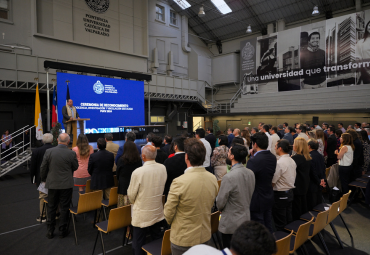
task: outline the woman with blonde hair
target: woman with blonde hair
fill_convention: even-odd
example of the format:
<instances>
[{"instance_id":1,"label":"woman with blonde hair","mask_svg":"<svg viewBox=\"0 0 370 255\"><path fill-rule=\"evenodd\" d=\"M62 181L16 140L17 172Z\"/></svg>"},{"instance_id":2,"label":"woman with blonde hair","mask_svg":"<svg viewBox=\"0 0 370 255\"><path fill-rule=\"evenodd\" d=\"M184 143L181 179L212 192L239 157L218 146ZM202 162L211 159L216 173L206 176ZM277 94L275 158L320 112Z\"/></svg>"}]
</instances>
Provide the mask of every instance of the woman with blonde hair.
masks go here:
<instances>
[{"instance_id":1,"label":"woman with blonde hair","mask_svg":"<svg viewBox=\"0 0 370 255\"><path fill-rule=\"evenodd\" d=\"M309 153L308 144L306 140L302 137L297 137L294 141L293 150L296 154L291 157L295 162L297 166L296 169L296 179L294 184L295 188L293 191L294 197L292 205L292 212L293 220L298 220L302 214L308 211L307 206L307 201L306 196L308 191L310 179L310 175L311 157Z\"/></svg>"},{"instance_id":2,"label":"woman with blonde hair","mask_svg":"<svg viewBox=\"0 0 370 255\"><path fill-rule=\"evenodd\" d=\"M77 142L77 146L71 149L76 152L77 159L79 164L79 168L73 173L74 181L74 185L78 187L79 187L79 192L84 192L86 185L87 180L90 180L91 178L90 174L88 172L88 165L89 159L91 154L94 153L93 147L89 144L88 138L84 134L80 134L78 137Z\"/></svg>"},{"instance_id":3,"label":"woman with blonde hair","mask_svg":"<svg viewBox=\"0 0 370 255\"><path fill-rule=\"evenodd\" d=\"M324 156L325 142L325 135L323 131L318 129L317 131L316 129L316 139L319 145L319 147L317 151L322 155Z\"/></svg>"},{"instance_id":4,"label":"woman with blonde hair","mask_svg":"<svg viewBox=\"0 0 370 255\"><path fill-rule=\"evenodd\" d=\"M353 159L353 152L355 148L352 135L348 133L343 133L340 138L341 144L339 152L336 149L335 154L336 154L339 161L339 166L338 170L342 188L342 193L345 194L349 192L349 189L348 184L350 184Z\"/></svg>"}]
</instances>

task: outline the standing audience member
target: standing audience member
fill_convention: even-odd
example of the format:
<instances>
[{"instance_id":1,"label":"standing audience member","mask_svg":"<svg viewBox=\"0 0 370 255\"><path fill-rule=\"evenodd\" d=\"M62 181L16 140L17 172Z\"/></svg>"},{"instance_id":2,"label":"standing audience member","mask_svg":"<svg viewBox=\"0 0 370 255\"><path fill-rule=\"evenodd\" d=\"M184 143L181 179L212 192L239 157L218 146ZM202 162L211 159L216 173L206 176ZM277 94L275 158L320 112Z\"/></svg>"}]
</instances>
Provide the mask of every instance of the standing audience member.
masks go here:
<instances>
[{"instance_id":1,"label":"standing audience member","mask_svg":"<svg viewBox=\"0 0 370 255\"><path fill-rule=\"evenodd\" d=\"M250 135L248 130L242 130L241 133L241 137L242 137L244 141L244 145L245 145L248 150L251 144L251 140Z\"/></svg>"},{"instance_id":2,"label":"standing audience member","mask_svg":"<svg viewBox=\"0 0 370 255\"><path fill-rule=\"evenodd\" d=\"M217 179L218 180L222 180L223 176L227 173L227 168L226 159L228 158L228 154L229 148L227 147L228 141L227 137L223 135L218 138L218 142L220 146L214 149L212 158L211 159L211 164L214 168L214 172Z\"/></svg>"},{"instance_id":3,"label":"standing audience member","mask_svg":"<svg viewBox=\"0 0 370 255\"><path fill-rule=\"evenodd\" d=\"M48 198L47 223L48 229L47 238L51 239L54 237L54 233L56 221L56 212L58 205L60 206L59 229L59 237L64 238L68 233L67 225L70 205L73 191L73 172L79 168L76 153L67 147L70 141L69 134L63 133L58 136L58 146L46 150L40 169L41 173L41 181L46 182L44 187L48 189Z\"/></svg>"},{"instance_id":4,"label":"standing audience member","mask_svg":"<svg viewBox=\"0 0 370 255\"><path fill-rule=\"evenodd\" d=\"M186 139L182 137L178 137L173 140L173 147L175 152L174 156L165 160L164 165L166 167L167 177L166 184L165 182L164 194L167 198L169 190L173 180L182 175L186 169L187 165L185 161L184 143Z\"/></svg>"},{"instance_id":5,"label":"standing audience member","mask_svg":"<svg viewBox=\"0 0 370 255\"><path fill-rule=\"evenodd\" d=\"M334 127L329 127L327 130L328 137L327 142L327 157L328 155L327 162L327 167L331 167L333 165L337 162L337 157L334 153L337 148L337 139L335 135L335 131L336 132ZM341 132L340 129L339 131Z\"/></svg>"},{"instance_id":6,"label":"standing audience member","mask_svg":"<svg viewBox=\"0 0 370 255\"><path fill-rule=\"evenodd\" d=\"M151 132L147 134L146 138L147 144L145 145L152 145L152 140L155 135L155 134ZM144 147L145 146L141 147L141 151L142 151ZM143 163L144 165L144 162Z\"/></svg>"},{"instance_id":7,"label":"standing audience member","mask_svg":"<svg viewBox=\"0 0 370 255\"><path fill-rule=\"evenodd\" d=\"M157 136L153 136L152 139L152 144L157 150L157 154L155 160L158 163L163 164L166 159L168 158L168 154L159 148L161 147L162 141L161 137Z\"/></svg>"},{"instance_id":8,"label":"standing audience member","mask_svg":"<svg viewBox=\"0 0 370 255\"><path fill-rule=\"evenodd\" d=\"M103 190L103 195L104 199L109 199L110 188L114 186L114 179L112 169L114 165L114 154L106 150L106 142L104 138L99 138L97 141L98 152L91 154L89 159L88 166L88 171L91 176L91 182L90 186L91 190Z\"/></svg>"},{"instance_id":9,"label":"standing audience member","mask_svg":"<svg viewBox=\"0 0 370 255\"><path fill-rule=\"evenodd\" d=\"M354 126L355 131L360 132L361 130L361 123L355 123Z\"/></svg>"},{"instance_id":10,"label":"standing audience member","mask_svg":"<svg viewBox=\"0 0 370 255\"><path fill-rule=\"evenodd\" d=\"M365 171L366 173L370 164L370 141L366 130L362 130L361 132L360 130L360 134L362 138L363 151L364 157L364 163L362 166L362 173L365 174Z\"/></svg>"},{"instance_id":11,"label":"standing audience member","mask_svg":"<svg viewBox=\"0 0 370 255\"><path fill-rule=\"evenodd\" d=\"M348 185L351 181L351 177L352 165L354 159L354 155L353 150L354 152L355 147L353 143L353 137L348 133L343 133L340 139L341 140L341 144L340 151L336 150L335 153L336 154L339 161L339 166L338 170L342 188L342 193L345 194L349 192L349 188Z\"/></svg>"},{"instance_id":12,"label":"standing audience member","mask_svg":"<svg viewBox=\"0 0 370 255\"><path fill-rule=\"evenodd\" d=\"M310 182L308 192L306 197L308 210L312 211L314 207L322 202L322 198L321 187L325 187L325 160L323 156L318 152L319 144L316 140L310 139L308 142L308 147L310 155L312 159L311 161L310 176Z\"/></svg>"},{"instance_id":13,"label":"standing audience member","mask_svg":"<svg viewBox=\"0 0 370 255\"><path fill-rule=\"evenodd\" d=\"M212 152L212 149L209 143L205 138L205 130L202 128L196 130L196 138L201 141L204 145L206 150L206 154L205 159L203 165L203 167L205 167L207 171L211 172L210 165L210 160Z\"/></svg>"},{"instance_id":14,"label":"standing audience member","mask_svg":"<svg viewBox=\"0 0 370 255\"><path fill-rule=\"evenodd\" d=\"M318 143L319 147L317 151L318 152L323 156L324 156L325 142L325 135L323 131L324 130L318 129L320 130L316 130L316 139Z\"/></svg>"},{"instance_id":15,"label":"standing audience member","mask_svg":"<svg viewBox=\"0 0 370 255\"><path fill-rule=\"evenodd\" d=\"M305 124L299 124L298 127L297 131L298 135L297 137L301 137L305 139L307 141L309 139L306 133L307 132L307 128Z\"/></svg>"},{"instance_id":16,"label":"standing audience member","mask_svg":"<svg viewBox=\"0 0 370 255\"><path fill-rule=\"evenodd\" d=\"M270 150L271 152L271 148L272 142L271 137L269 133L270 129L269 125L263 125L262 130L263 134L264 132L268 138L268 145L267 150Z\"/></svg>"},{"instance_id":17,"label":"standing audience member","mask_svg":"<svg viewBox=\"0 0 370 255\"><path fill-rule=\"evenodd\" d=\"M12 147L12 137L9 133L9 130L5 130L4 134L2 135L0 143L2 143L2 152L5 152L2 156L2 158L7 158L3 161L7 161L11 158L7 157L8 156L10 151L9 149L13 148ZM6 152L5 153L6 150L9 150L9 151Z\"/></svg>"},{"instance_id":18,"label":"standing audience member","mask_svg":"<svg viewBox=\"0 0 370 255\"><path fill-rule=\"evenodd\" d=\"M367 133L369 139L370 141L370 126L367 126L365 129L365 130Z\"/></svg>"},{"instance_id":19,"label":"standing audience member","mask_svg":"<svg viewBox=\"0 0 370 255\"><path fill-rule=\"evenodd\" d=\"M165 145L160 149L163 151L168 155L170 155L169 150L173 139L171 135L166 135L164 138L163 142Z\"/></svg>"},{"instance_id":20,"label":"standing audience member","mask_svg":"<svg viewBox=\"0 0 370 255\"><path fill-rule=\"evenodd\" d=\"M343 123L338 123L337 126L338 124L338 129L342 131L342 133L345 133L346 131L343 126ZM350 124L351 128L352 128L352 127Z\"/></svg>"},{"instance_id":21,"label":"standing audience member","mask_svg":"<svg viewBox=\"0 0 370 255\"><path fill-rule=\"evenodd\" d=\"M306 198L309 186L310 178L310 173L311 161L310 163L311 158L308 149L308 145L306 141L303 137L297 137L294 141L293 150L297 153L291 157L295 162L297 166L296 171L296 178L294 186L296 187L293 192L294 197L292 207L293 205L292 212L293 220L298 220L303 213L307 212L307 202Z\"/></svg>"},{"instance_id":22,"label":"standing audience member","mask_svg":"<svg viewBox=\"0 0 370 255\"><path fill-rule=\"evenodd\" d=\"M337 130L336 129L335 134L337 141L337 146L336 148L338 151L341 145L340 138L343 133L341 130Z\"/></svg>"},{"instance_id":23,"label":"standing audience member","mask_svg":"<svg viewBox=\"0 0 370 255\"><path fill-rule=\"evenodd\" d=\"M118 150L119 150L119 145L114 143L113 142L113 134L109 133L105 134L105 140L107 144L106 146L106 150L114 154L114 158L116 158ZM117 166L115 162L112 171L115 172L116 172L116 168Z\"/></svg>"},{"instance_id":24,"label":"standing audience member","mask_svg":"<svg viewBox=\"0 0 370 255\"><path fill-rule=\"evenodd\" d=\"M133 132L127 132L125 136L125 142L130 141L135 142L136 136L137 135ZM117 164L119 159L123 154L123 147L125 146L120 146L116 156L115 159L115 163ZM141 154L141 147L139 145L135 144L138 150L139 154Z\"/></svg>"},{"instance_id":25,"label":"standing audience member","mask_svg":"<svg viewBox=\"0 0 370 255\"><path fill-rule=\"evenodd\" d=\"M206 243L211 239L211 225L210 220L212 207L218 191L218 184L215 176L210 173L202 166L206 156L206 149L203 143L197 139L187 139L185 142L185 160L188 167L183 175L173 180L164 209L164 213L167 223L171 225L171 231L170 236L172 255L180 255L195 245Z\"/></svg>"},{"instance_id":26,"label":"standing audience member","mask_svg":"<svg viewBox=\"0 0 370 255\"><path fill-rule=\"evenodd\" d=\"M262 122L260 122L258 126L259 133L260 132L262 132L263 126L264 125L266 125Z\"/></svg>"},{"instance_id":27,"label":"standing audience member","mask_svg":"<svg viewBox=\"0 0 370 255\"><path fill-rule=\"evenodd\" d=\"M284 130L289 126L287 122L284 122L283 124L283 128Z\"/></svg>"},{"instance_id":28,"label":"standing audience member","mask_svg":"<svg viewBox=\"0 0 370 255\"><path fill-rule=\"evenodd\" d=\"M231 144L233 139L235 138L234 133L233 135L234 129L232 128L228 128L227 132L228 136L228 146L229 148Z\"/></svg>"},{"instance_id":29,"label":"standing audience member","mask_svg":"<svg viewBox=\"0 0 370 255\"><path fill-rule=\"evenodd\" d=\"M285 226L292 221L292 212L293 190L295 187L294 185L296 177L296 164L294 160L289 156L290 149L290 145L288 141L284 139L280 139L275 145L276 154L280 157L277 161L276 170L274 176L272 180L272 184L274 192L274 203L272 211L275 227L277 231L283 231Z\"/></svg>"},{"instance_id":30,"label":"standing audience member","mask_svg":"<svg viewBox=\"0 0 370 255\"><path fill-rule=\"evenodd\" d=\"M83 134L79 134L79 135L77 139L77 146L71 149L76 152L76 154L79 165L79 167L73 174L74 182L74 186L78 187L80 193L84 192L86 186L86 182L92 178L88 172L88 164L90 156L90 155L94 153L94 149L93 148L89 143L87 136Z\"/></svg>"},{"instance_id":31,"label":"standing audience member","mask_svg":"<svg viewBox=\"0 0 370 255\"><path fill-rule=\"evenodd\" d=\"M223 247L230 248L230 241L235 231L242 222L250 220L250 205L255 185L255 178L253 172L243 166L242 161L248 156L248 149L244 146L233 144L231 148L228 151L228 158L231 162L231 168L229 173L223 177L221 186L216 200L217 204L217 207L221 213L221 218L219 224L219 230L222 234L222 239Z\"/></svg>"},{"instance_id":32,"label":"standing audience member","mask_svg":"<svg viewBox=\"0 0 370 255\"><path fill-rule=\"evenodd\" d=\"M257 127L253 127L251 131L251 136L252 136L260 131L258 129Z\"/></svg>"},{"instance_id":33,"label":"standing audience member","mask_svg":"<svg viewBox=\"0 0 370 255\"><path fill-rule=\"evenodd\" d=\"M294 129L291 127L287 126L284 131L285 133L283 139L287 140L292 147L293 144L293 140L294 142L293 135L294 133L295 135L295 129Z\"/></svg>"},{"instance_id":34,"label":"standing audience member","mask_svg":"<svg viewBox=\"0 0 370 255\"><path fill-rule=\"evenodd\" d=\"M280 140L280 137L278 135L277 127L273 126L270 131L271 133L271 153L272 153L276 156L275 148L276 142Z\"/></svg>"},{"instance_id":35,"label":"standing audience member","mask_svg":"<svg viewBox=\"0 0 370 255\"><path fill-rule=\"evenodd\" d=\"M49 133L45 133L43 136L42 140L44 145L41 147L32 150L31 162L30 171L31 183L35 183L35 184L38 188L41 182L40 175L40 167L42 163L45 152L49 149L54 147L52 145L53 139L53 135ZM40 191L39 192L40 216L35 220L39 221L46 222L46 216L43 212L43 208L44 200L47 196L48 195Z\"/></svg>"},{"instance_id":36,"label":"standing audience member","mask_svg":"<svg viewBox=\"0 0 370 255\"><path fill-rule=\"evenodd\" d=\"M235 137L241 137L241 133L240 129L236 128L236 130L235 128L233 132L234 136Z\"/></svg>"},{"instance_id":37,"label":"standing audience member","mask_svg":"<svg viewBox=\"0 0 370 255\"><path fill-rule=\"evenodd\" d=\"M130 204L127 194L128 186L129 188L131 178L133 171L142 166L142 162L138 151L134 142L130 141L126 141L124 145L123 153L118 161L116 173L118 182L118 200L117 207L125 206Z\"/></svg>"},{"instance_id":38,"label":"standing audience member","mask_svg":"<svg viewBox=\"0 0 370 255\"><path fill-rule=\"evenodd\" d=\"M273 189L271 184L275 172L277 161L275 156L268 150L268 138L265 133L261 132L262 133L257 133L252 137L253 147L253 156L248 160L247 164L247 168L252 170L255 175L255 189L253 194L250 208L251 214L251 220L259 222L263 224L272 232L271 214L273 205L274 199Z\"/></svg>"},{"instance_id":39,"label":"standing audience member","mask_svg":"<svg viewBox=\"0 0 370 255\"><path fill-rule=\"evenodd\" d=\"M154 146L150 145L143 146L142 154L143 166L136 169L132 174L130 184L127 192L130 201L133 205L132 214L133 238L133 251L135 255L145 255L146 253L142 250L142 246L146 243L146 237L149 232L153 241L162 237L161 230L162 222L164 218L163 210L162 197L167 176L165 166L155 162L157 150Z\"/></svg>"},{"instance_id":40,"label":"standing audience member","mask_svg":"<svg viewBox=\"0 0 370 255\"><path fill-rule=\"evenodd\" d=\"M278 135L280 139L282 139L284 135L284 132L283 125L279 124L277 127L277 135Z\"/></svg>"},{"instance_id":41,"label":"standing audience member","mask_svg":"<svg viewBox=\"0 0 370 255\"><path fill-rule=\"evenodd\" d=\"M207 128L206 133L208 134L205 137L205 138L209 143L211 146L212 151L213 151L216 145L216 138L213 133L213 128Z\"/></svg>"},{"instance_id":42,"label":"standing audience member","mask_svg":"<svg viewBox=\"0 0 370 255\"><path fill-rule=\"evenodd\" d=\"M257 222L251 221L246 221L239 226L236 230L231 241L230 246L230 250L227 248L221 251L214 248L210 246L204 245L198 245L193 247L187 251L184 255L211 255L216 254L223 255L269 255L276 254L277 251L275 239L271 233L261 224Z\"/></svg>"},{"instance_id":43,"label":"standing audience member","mask_svg":"<svg viewBox=\"0 0 370 255\"><path fill-rule=\"evenodd\" d=\"M353 156L352 169L351 168L352 173L351 180L355 180L356 178L360 178L362 175L362 166L364 162L363 146L358 136L358 134L355 130L351 129L346 131L352 136L353 140L354 148Z\"/></svg>"}]
</instances>

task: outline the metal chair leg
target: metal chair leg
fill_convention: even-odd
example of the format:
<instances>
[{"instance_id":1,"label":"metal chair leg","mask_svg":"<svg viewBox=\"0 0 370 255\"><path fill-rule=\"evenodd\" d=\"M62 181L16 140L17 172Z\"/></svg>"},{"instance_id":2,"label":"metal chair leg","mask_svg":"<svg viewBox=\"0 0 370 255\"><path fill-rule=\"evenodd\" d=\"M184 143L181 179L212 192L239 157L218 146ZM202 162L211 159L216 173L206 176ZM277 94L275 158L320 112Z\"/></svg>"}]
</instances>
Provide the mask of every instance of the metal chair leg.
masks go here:
<instances>
[{"instance_id":1,"label":"metal chair leg","mask_svg":"<svg viewBox=\"0 0 370 255\"><path fill-rule=\"evenodd\" d=\"M73 227L74 227L75 241L76 245L78 245L77 237L75 223L74 214L72 214Z\"/></svg>"},{"instance_id":2,"label":"metal chair leg","mask_svg":"<svg viewBox=\"0 0 370 255\"><path fill-rule=\"evenodd\" d=\"M341 219L349 234L351 238L353 238L350 231L349 230L344 220L341 215L340 213L339 215Z\"/></svg>"},{"instance_id":3,"label":"metal chair leg","mask_svg":"<svg viewBox=\"0 0 370 255\"><path fill-rule=\"evenodd\" d=\"M318 236L324 248L327 255L330 255L330 253L325 242L323 237L321 233L319 232L317 236Z\"/></svg>"},{"instance_id":4,"label":"metal chair leg","mask_svg":"<svg viewBox=\"0 0 370 255\"><path fill-rule=\"evenodd\" d=\"M341 248L344 249L344 247L342 242L337 232L335 227L332 222L330 223L329 223L336 237Z\"/></svg>"},{"instance_id":5,"label":"metal chair leg","mask_svg":"<svg viewBox=\"0 0 370 255\"><path fill-rule=\"evenodd\" d=\"M101 231L99 231L100 233L102 247L103 255L105 255L105 250L104 246L103 235Z\"/></svg>"},{"instance_id":6,"label":"metal chair leg","mask_svg":"<svg viewBox=\"0 0 370 255\"><path fill-rule=\"evenodd\" d=\"M104 213L105 221L107 221L106 208L104 207L102 207Z\"/></svg>"},{"instance_id":7,"label":"metal chair leg","mask_svg":"<svg viewBox=\"0 0 370 255\"><path fill-rule=\"evenodd\" d=\"M95 249L99 235L99 232L101 231L97 231L97 234L94 245L92 255L94 254Z\"/></svg>"}]
</instances>

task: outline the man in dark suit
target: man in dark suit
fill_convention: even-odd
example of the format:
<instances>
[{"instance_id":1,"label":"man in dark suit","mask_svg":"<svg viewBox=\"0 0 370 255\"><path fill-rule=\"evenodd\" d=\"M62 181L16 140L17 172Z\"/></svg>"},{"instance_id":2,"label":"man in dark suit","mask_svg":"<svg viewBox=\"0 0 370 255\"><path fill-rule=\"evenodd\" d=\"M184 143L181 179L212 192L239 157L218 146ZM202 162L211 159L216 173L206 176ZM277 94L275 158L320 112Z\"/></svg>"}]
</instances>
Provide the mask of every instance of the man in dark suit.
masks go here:
<instances>
[{"instance_id":1,"label":"man in dark suit","mask_svg":"<svg viewBox=\"0 0 370 255\"><path fill-rule=\"evenodd\" d=\"M93 190L103 190L103 195L105 199L109 199L110 188L114 186L114 180L113 173L112 169L114 165L114 154L106 150L106 142L104 138L99 138L97 141L98 152L91 154L89 159L88 166L88 171L91 176L91 181L90 188Z\"/></svg>"},{"instance_id":2,"label":"man in dark suit","mask_svg":"<svg viewBox=\"0 0 370 255\"><path fill-rule=\"evenodd\" d=\"M160 147L162 143L162 138L158 136L154 136L152 139L152 145L156 148L157 152L156 159L155 157L155 162L162 164L163 164L166 159L168 158L168 154L162 150L161 151Z\"/></svg>"},{"instance_id":3,"label":"man in dark suit","mask_svg":"<svg viewBox=\"0 0 370 255\"><path fill-rule=\"evenodd\" d=\"M235 138L234 133L233 135L234 130L233 128L229 128L227 131L228 135L228 147L230 148L231 145L234 138Z\"/></svg>"},{"instance_id":4,"label":"man in dark suit","mask_svg":"<svg viewBox=\"0 0 370 255\"><path fill-rule=\"evenodd\" d=\"M164 164L166 168L167 174L167 179L165 184L164 193L164 194L167 198L170 187L173 180L183 174L187 167L185 160L184 143L184 141L187 139L183 137L178 137L173 140L174 145L175 155L172 157L165 160Z\"/></svg>"},{"instance_id":5,"label":"man in dark suit","mask_svg":"<svg viewBox=\"0 0 370 255\"><path fill-rule=\"evenodd\" d=\"M324 187L326 186L325 181L325 162L324 158L317 150L319 146L318 142L314 139L308 139L308 146L310 153L311 158L310 178L310 182L308 192L306 197L307 203L307 209L312 211L314 207L319 204L322 203L322 199L321 186Z\"/></svg>"},{"instance_id":6,"label":"man in dark suit","mask_svg":"<svg viewBox=\"0 0 370 255\"><path fill-rule=\"evenodd\" d=\"M135 142L136 136L137 135L133 132L127 132L125 136L125 141L130 141ZM124 145L120 146L116 155L115 160L116 166L118 163L119 158L123 155L123 149ZM139 145L135 143L136 146L140 155L141 155L141 147Z\"/></svg>"},{"instance_id":7,"label":"man in dark suit","mask_svg":"<svg viewBox=\"0 0 370 255\"><path fill-rule=\"evenodd\" d=\"M213 155L213 151L215 148L216 142L216 138L213 133L213 128L207 128L206 132L207 134L208 135L204 138L210 143L212 149L212 153Z\"/></svg>"},{"instance_id":8,"label":"man in dark suit","mask_svg":"<svg viewBox=\"0 0 370 255\"><path fill-rule=\"evenodd\" d=\"M73 105L73 100L68 98L67 105L63 106L62 111L63 119L62 123L63 122L66 132L66 133L70 135L72 131L72 124L70 123L66 123L67 121L80 118L78 113L76 109ZM71 141L73 139L72 137Z\"/></svg>"},{"instance_id":9,"label":"man in dark suit","mask_svg":"<svg viewBox=\"0 0 370 255\"><path fill-rule=\"evenodd\" d=\"M67 147L70 141L69 134L63 133L58 136L58 145L57 147L46 150L40 169L42 182L46 182L45 186L48 190L48 208L47 213L48 215L47 220L48 230L47 237L50 239L54 237L54 232L56 220L55 219L57 207L60 205L59 237L61 238L65 237L68 233L67 225L69 212L68 212L72 197L74 183L73 178L73 172L77 170L79 166L76 153Z\"/></svg>"},{"instance_id":10,"label":"man in dark suit","mask_svg":"<svg viewBox=\"0 0 370 255\"><path fill-rule=\"evenodd\" d=\"M52 134L46 132L43 136L42 140L44 144L43 146L32 150L31 162L30 175L31 179L31 183L34 183L38 188L40 184L41 183L40 176L40 167L42 163L44 155L47 149L53 148L52 144L53 138ZM47 194L40 191L39 190L40 210L40 216L35 220L39 221L46 222L46 216L43 212L43 208L44 200L47 196Z\"/></svg>"},{"instance_id":11,"label":"man in dark suit","mask_svg":"<svg viewBox=\"0 0 370 255\"><path fill-rule=\"evenodd\" d=\"M262 132L255 134L252 138L253 146L252 148L253 152L253 156L248 160L247 164L247 168L253 170L255 177L255 189L253 194L251 203L250 207L251 215L251 220L259 222L264 225L273 233L271 220L272 214L272 209L274 202L274 196L272 184L272 179L273 179L277 163L276 157L268 149L267 151L269 140L266 134Z\"/></svg>"},{"instance_id":12,"label":"man in dark suit","mask_svg":"<svg viewBox=\"0 0 370 255\"><path fill-rule=\"evenodd\" d=\"M277 135L281 138L279 139L283 139L284 135L284 132L283 125L279 124L277 127L278 133L277 131Z\"/></svg>"},{"instance_id":13,"label":"man in dark suit","mask_svg":"<svg viewBox=\"0 0 370 255\"><path fill-rule=\"evenodd\" d=\"M170 154L169 151L171 144L172 140L172 136L168 135L167 134L164 138L164 141L163 141L165 145L160 149L165 152L168 156Z\"/></svg>"},{"instance_id":14,"label":"man in dark suit","mask_svg":"<svg viewBox=\"0 0 370 255\"><path fill-rule=\"evenodd\" d=\"M327 142L327 154L328 158L327 159L327 163L326 167L330 167L337 162L337 155L334 153L337 148L337 139L335 135L335 128L331 126L327 130L328 137Z\"/></svg>"}]
</instances>

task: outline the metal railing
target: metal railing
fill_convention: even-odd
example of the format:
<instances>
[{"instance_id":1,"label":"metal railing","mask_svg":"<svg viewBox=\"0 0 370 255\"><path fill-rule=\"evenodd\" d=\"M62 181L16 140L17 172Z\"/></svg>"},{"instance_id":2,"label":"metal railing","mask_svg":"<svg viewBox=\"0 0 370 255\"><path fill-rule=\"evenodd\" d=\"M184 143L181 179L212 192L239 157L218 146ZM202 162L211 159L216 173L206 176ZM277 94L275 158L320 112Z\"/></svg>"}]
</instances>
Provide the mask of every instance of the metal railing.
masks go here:
<instances>
[{"instance_id":1,"label":"metal railing","mask_svg":"<svg viewBox=\"0 0 370 255\"><path fill-rule=\"evenodd\" d=\"M233 106L234 102L238 99L242 92L242 87L239 88L239 89L234 95L231 99L230 102L230 108Z\"/></svg>"},{"instance_id":2,"label":"metal railing","mask_svg":"<svg viewBox=\"0 0 370 255\"><path fill-rule=\"evenodd\" d=\"M31 148L32 136L31 135L29 136L30 138L29 142L25 144L25 133L28 129L29 133L30 134L31 134L31 130L36 127L35 126L29 127L29 125L26 125L26 126L8 135L9 137L10 135L13 143L13 139L21 135L23 136L22 138L22 142L16 144L10 148L0 153L0 162L11 155L15 153L18 157L18 154L19 150L22 150L22 154L25 150L26 146L30 145L28 146ZM9 140L1 139L0 147L8 141ZM8 153L6 153L10 151L12 152ZM3 158L3 155L7 155L5 156Z\"/></svg>"}]
</instances>

